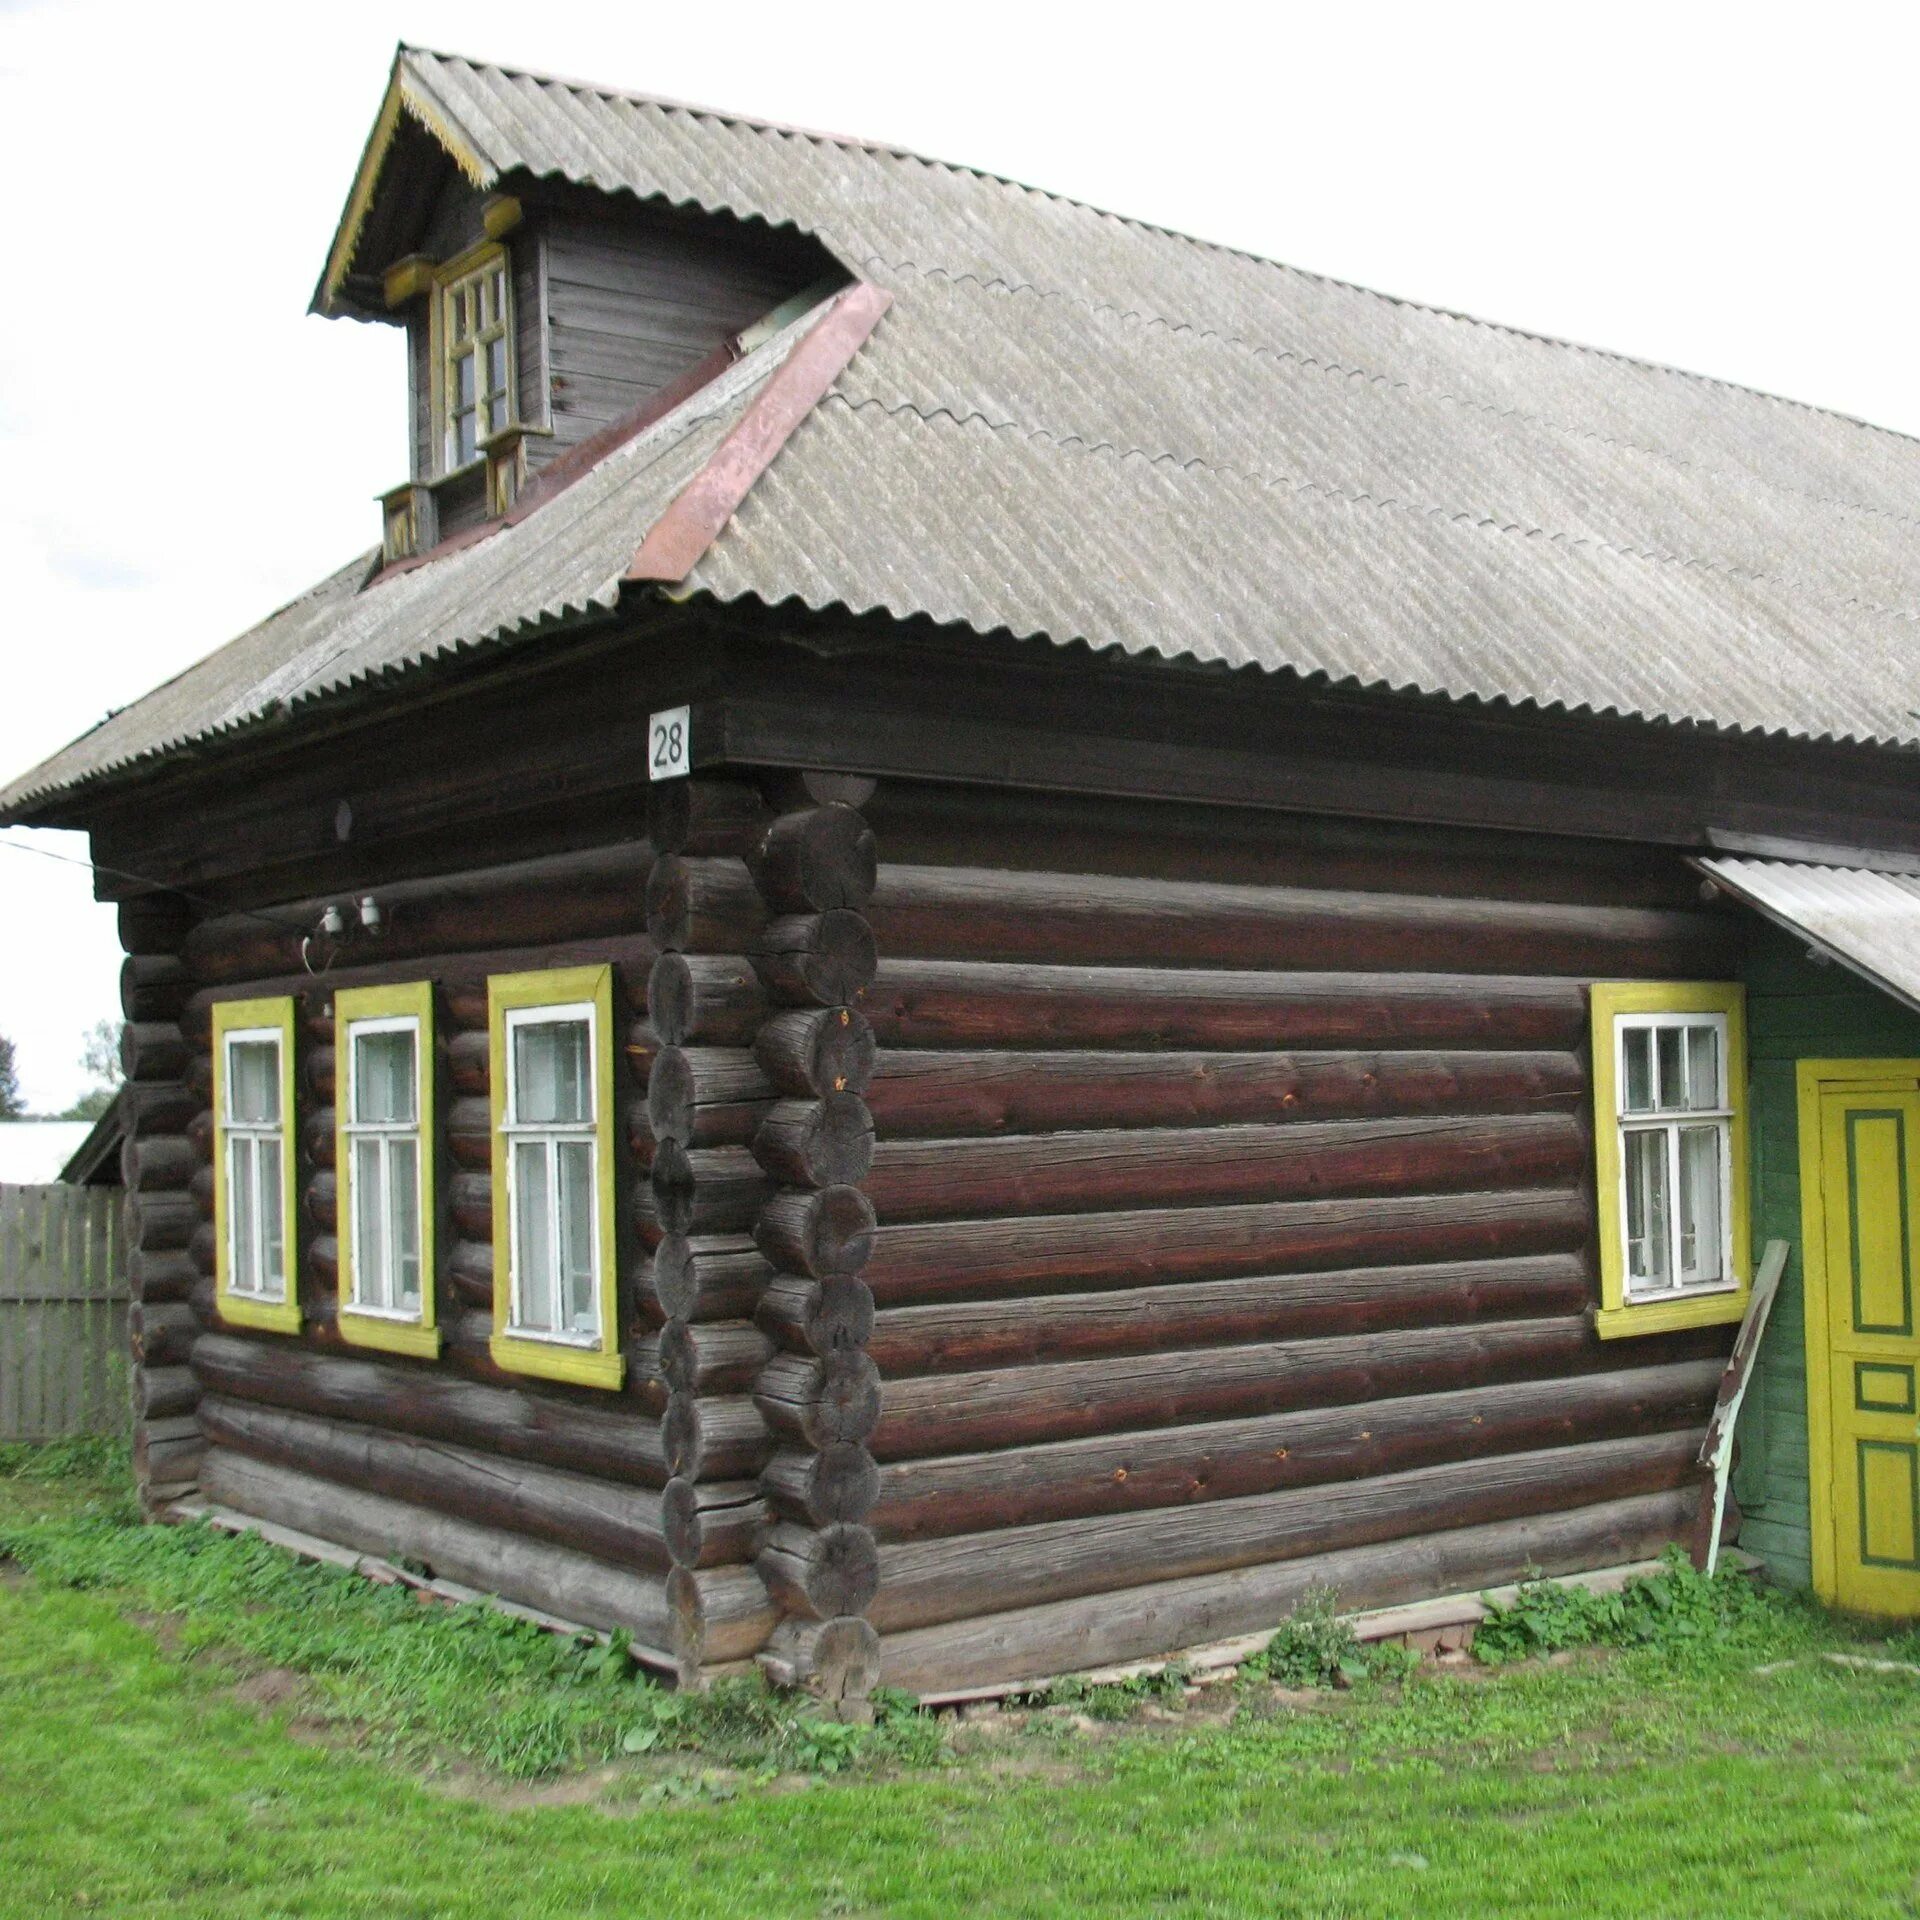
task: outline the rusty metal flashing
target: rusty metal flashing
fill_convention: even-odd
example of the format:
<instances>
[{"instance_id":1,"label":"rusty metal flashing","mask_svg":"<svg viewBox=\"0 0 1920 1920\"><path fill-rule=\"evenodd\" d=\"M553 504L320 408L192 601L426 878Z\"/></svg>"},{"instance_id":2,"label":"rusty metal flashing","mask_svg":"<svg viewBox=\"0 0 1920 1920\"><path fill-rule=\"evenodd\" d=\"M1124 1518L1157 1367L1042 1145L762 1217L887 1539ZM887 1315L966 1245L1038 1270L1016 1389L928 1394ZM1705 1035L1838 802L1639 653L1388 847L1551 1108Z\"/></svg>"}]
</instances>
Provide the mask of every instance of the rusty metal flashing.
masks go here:
<instances>
[{"instance_id":1,"label":"rusty metal flashing","mask_svg":"<svg viewBox=\"0 0 1920 1920\"><path fill-rule=\"evenodd\" d=\"M625 577L629 581L672 585L683 580L712 545L757 480L847 367L893 301L889 291L859 281L838 295L705 465L649 530Z\"/></svg>"}]
</instances>

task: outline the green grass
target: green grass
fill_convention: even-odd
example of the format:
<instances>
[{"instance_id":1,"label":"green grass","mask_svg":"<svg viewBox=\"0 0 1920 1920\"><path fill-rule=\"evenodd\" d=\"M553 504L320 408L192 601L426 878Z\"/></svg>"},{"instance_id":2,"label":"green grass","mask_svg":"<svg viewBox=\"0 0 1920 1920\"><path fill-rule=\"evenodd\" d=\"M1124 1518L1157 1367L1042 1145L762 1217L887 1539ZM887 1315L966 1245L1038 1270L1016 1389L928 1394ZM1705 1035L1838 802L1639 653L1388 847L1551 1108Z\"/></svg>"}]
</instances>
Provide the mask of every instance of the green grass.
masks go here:
<instances>
[{"instance_id":1,"label":"green grass","mask_svg":"<svg viewBox=\"0 0 1920 1920\"><path fill-rule=\"evenodd\" d=\"M1721 1606L1678 1586L1683 1609L1714 1607L1716 1630L1635 1639L1639 1625L1601 1627L1632 1645L1394 1683L1369 1679L1302 1709L1259 1682L1240 1687L1233 1720L1173 1711L1170 1687L1132 1689L1131 1706L1166 1718L1087 1722L1086 1691L930 1766L926 1717L901 1713L839 1772L765 1775L792 1716L773 1705L728 1710L775 1729L698 1725L699 1752L664 1753L687 1733L672 1710L650 1751L578 1769L659 1717L659 1696L551 1641L546 1659L397 1593L299 1571L259 1546L127 1527L125 1505L93 1484L7 1479L0 1461L0 1545L38 1567L0 1587L0 1915L414 1916L1159 1914L1368 1916L1551 1915L1920 1915L1920 1679L1833 1667L1819 1653L1851 1642L1840 1625L1795 1605ZM492 1719L545 1730L500 1740L509 1759L547 1743L573 1771L518 1791L469 1772L450 1792L445 1762ZM295 1692L271 1708L245 1697L262 1663L299 1668ZM1575 1631L1546 1604L1527 1632L1557 1640ZM741 1761L715 1768L728 1738Z\"/></svg>"}]
</instances>

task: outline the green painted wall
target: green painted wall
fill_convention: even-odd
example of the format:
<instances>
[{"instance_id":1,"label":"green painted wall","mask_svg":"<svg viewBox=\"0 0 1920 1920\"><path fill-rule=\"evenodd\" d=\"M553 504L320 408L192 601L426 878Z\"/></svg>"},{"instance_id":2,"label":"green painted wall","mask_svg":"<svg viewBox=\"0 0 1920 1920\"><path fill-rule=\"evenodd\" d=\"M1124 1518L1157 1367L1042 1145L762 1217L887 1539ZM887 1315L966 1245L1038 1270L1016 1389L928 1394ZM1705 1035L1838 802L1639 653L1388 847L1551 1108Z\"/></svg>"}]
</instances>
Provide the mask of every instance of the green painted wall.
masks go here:
<instances>
[{"instance_id":1,"label":"green painted wall","mask_svg":"<svg viewBox=\"0 0 1920 1920\"><path fill-rule=\"evenodd\" d=\"M1741 1459L1733 1487L1745 1514L1740 1545L1764 1559L1775 1578L1799 1586L1811 1585L1806 1374L1805 1367L1796 1065L1803 1058L1920 1058L1920 1018L1836 965L1816 966L1806 958L1804 944L1765 924L1754 933L1746 965L1752 1098L1754 1245L1756 1260L1767 1239L1786 1238L1792 1250L1740 1426Z\"/></svg>"}]
</instances>

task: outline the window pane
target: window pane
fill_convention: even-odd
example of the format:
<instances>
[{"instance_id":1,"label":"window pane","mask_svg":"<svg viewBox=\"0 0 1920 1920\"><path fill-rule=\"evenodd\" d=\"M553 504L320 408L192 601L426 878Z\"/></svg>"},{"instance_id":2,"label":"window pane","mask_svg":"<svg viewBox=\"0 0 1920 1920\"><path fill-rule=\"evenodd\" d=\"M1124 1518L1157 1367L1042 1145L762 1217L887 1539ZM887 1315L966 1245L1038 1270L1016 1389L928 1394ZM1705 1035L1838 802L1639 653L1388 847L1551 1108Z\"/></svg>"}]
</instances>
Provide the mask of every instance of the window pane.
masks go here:
<instances>
[{"instance_id":1,"label":"window pane","mask_svg":"<svg viewBox=\"0 0 1920 1920\"><path fill-rule=\"evenodd\" d=\"M259 1285L257 1237L258 1231L255 1179L255 1145L251 1138L241 1137L229 1142L229 1227L232 1274L231 1285L238 1291L255 1292Z\"/></svg>"},{"instance_id":2,"label":"window pane","mask_svg":"<svg viewBox=\"0 0 1920 1920\"><path fill-rule=\"evenodd\" d=\"M467 409L473 407L476 397L476 361L472 352L461 354L455 361L455 404L458 409Z\"/></svg>"},{"instance_id":3,"label":"window pane","mask_svg":"<svg viewBox=\"0 0 1920 1920\"><path fill-rule=\"evenodd\" d=\"M260 1293L272 1298L284 1298L286 1290L282 1165L282 1146L278 1139L262 1139L257 1144L260 1229Z\"/></svg>"},{"instance_id":4,"label":"window pane","mask_svg":"<svg viewBox=\"0 0 1920 1920\"><path fill-rule=\"evenodd\" d=\"M1651 1111L1653 1106L1651 1045L1651 1031L1643 1027L1627 1027L1622 1031L1623 1085L1621 1092L1622 1112L1639 1113Z\"/></svg>"},{"instance_id":5,"label":"window pane","mask_svg":"<svg viewBox=\"0 0 1920 1920\"><path fill-rule=\"evenodd\" d=\"M1658 1067L1657 1108L1662 1111L1683 1110L1687 1104L1685 1032L1681 1028L1668 1026L1656 1029L1656 1046Z\"/></svg>"},{"instance_id":6,"label":"window pane","mask_svg":"<svg viewBox=\"0 0 1920 1920\"><path fill-rule=\"evenodd\" d=\"M278 1121L280 1104L279 1043L274 1039L234 1042L229 1049L230 1120L242 1124L273 1124Z\"/></svg>"},{"instance_id":7,"label":"window pane","mask_svg":"<svg viewBox=\"0 0 1920 1920\"><path fill-rule=\"evenodd\" d=\"M354 1034L354 1120L371 1124L412 1124L416 1116L416 1064L417 1036L413 1031L399 1030Z\"/></svg>"},{"instance_id":8,"label":"window pane","mask_svg":"<svg viewBox=\"0 0 1920 1920\"><path fill-rule=\"evenodd\" d=\"M462 465L473 459L478 451L477 417L472 412L464 412L456 418L454 433L454 464Z\"/></svg>"},{"instance_id":9,"label":"window pane","mask_svg":"<svg viewBox=\"0 0 1920 1920\"><path fill-rule=\"evenodd\" d=\"M513 1148L516 1227L514 1254L514 1275L518 1324L534 1331L552 1331L554 1326L551 1239L553 1223L546 1143L538 1141L516 1141Z\"/></svg>"},{"instance_id":10,"label":"window pane","mask_svg":"<svg viewBox=\"0 0 1920 1920\"><path fill-rule=\"evenodd\" d=\"M1687 1028L1688 1076L1688 1106L1695 1111L1712 1111L1721 1104L1719 1080L1719 1034L1713 1026L1700 1025Z\"/></svg>"},{"instance_id":11,"label":"window pane","mask_svg":"<svg viewBox=\"0 0 1920 1920\"><path fill-rule=\"evenodd\" d=\"M593 1119L589 1066L588 1023L581 1019L519 1024L513 1030L513 1119L523 1125L584 1122Z\"/></svg>"},{"instance_id":12,"label":"window pane","mask_svg":"<svg viewBox=\"0 0 1920 1920\"><path fill-rule=\"evenodd\" d=\"M382 1206L380 1142L372 1137L355 1140L351 1173L354 1228L353 1299L359 1304L380 1309L388 1305L386 1239Z\"/></svg>"},{"instance_id":13,"label":"window pane","mask_svg":"<svg viewBox=\"0 0 1920 1920\"><path fill-rule=\"evenodd\" d=\"M593 1220L594 1146L587 1140L561 1142L558 1149L561 1183L561 1245L567 1330L591 1335L599 1330L594 1281Z\"/></svg>"},{"instance_id":14,"label":"window pane","mask_svg":"<svg viewBox=\"0 0 1920 1920\"><path fill-rule=\"evenodd\" d=\"M388 1288L388 1305L417 1312L422 1299L422 1273L418 1142L409 1136L386 1141L389 1205L389 1240L391 1259Z\"/></svg>"},{"instance_id":15,"label":"window pane","mask_svg":"<svg viewBox=\"0 0 1920 1920\"><path fill-rule=\"evenodd\" d=\"M1651 1291L1670 1285L1669 1260L1666 1130L1654 1128L1624 1132L1622 1139L1625 1167L1627 1230L1627 1271L1630 1290Z\"/></svg>"},{"instance_id":16,"label":"window pane","mask_svg":"<svg viewBox=\"0 0 1920 1920\"><path fill-rule=\"evenodd\" d=\"M1722 1152L1725 1133L1718 1125L1681 1128L1679 1135L1680 1173L1680 1278L1683 1283L1713 1284L1726 1278L1721 1219Z\"/></svg>"},{"instance_id":17,"label":"window pane","mask_svg":"<svg viewBox=\"0 0 1920 1920\"><path fill-rule=\"evenodd\" d=\"M490 393L497 395L503 394L507 385L506 364L506 343L504 338L496 338L488 346L488 388Z\"/></svg>"}]
</instances>

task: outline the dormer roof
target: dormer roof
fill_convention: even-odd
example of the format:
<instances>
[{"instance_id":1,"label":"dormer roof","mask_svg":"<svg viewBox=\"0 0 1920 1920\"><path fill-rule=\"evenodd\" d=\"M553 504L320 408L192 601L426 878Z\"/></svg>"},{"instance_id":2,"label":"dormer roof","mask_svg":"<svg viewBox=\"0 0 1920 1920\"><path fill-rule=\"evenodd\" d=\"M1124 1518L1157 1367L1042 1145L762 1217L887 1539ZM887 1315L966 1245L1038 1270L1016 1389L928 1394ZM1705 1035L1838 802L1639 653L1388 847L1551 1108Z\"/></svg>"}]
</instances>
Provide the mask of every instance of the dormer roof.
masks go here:
<instances>
[{"instance_id":1,"label":"dormer roof","mask_svg":"<svg viewBox=\"0 0 1920 1920\"><path fill-rule=\"evenodd\" d=\"M1389 298L1124 219L996 177L877 146L404 48L332 253L341 290L359 269L384 162L409 128L485 190L545 179L802 230L892 304L870 338L832 377L731 516L670 585L679 596L891 615L1144 657L1292 673L1320 683L1789 736L1920 745L1920 444L1905 436L1724 383ZM367 677L395 679L432 652L505 639L652 588L583 558L586 521L643 538L666 484L727 433L667 420L658 439L621 454L545 505L525 525L368 589L364 562L0 794L0 816L21 817L81 785ZM456 567L486 574L487 591L434 598L433 574ZM419 619L372 611L396 591L422 601Z\"/></svg>"}]
</instances>

